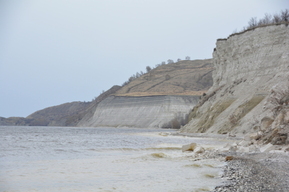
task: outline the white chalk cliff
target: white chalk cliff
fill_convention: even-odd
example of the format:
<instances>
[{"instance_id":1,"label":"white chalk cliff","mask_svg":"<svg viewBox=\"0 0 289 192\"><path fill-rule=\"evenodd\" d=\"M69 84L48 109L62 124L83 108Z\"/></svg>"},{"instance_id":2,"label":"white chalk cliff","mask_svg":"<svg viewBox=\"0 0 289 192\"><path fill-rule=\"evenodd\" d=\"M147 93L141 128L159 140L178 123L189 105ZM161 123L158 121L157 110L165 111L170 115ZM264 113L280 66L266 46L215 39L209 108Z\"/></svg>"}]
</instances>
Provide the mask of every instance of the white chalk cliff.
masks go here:
<instances>
[{"instance_id":1,"label":"white chalk cliff","mask_svg":"<svg viewBox=\"0 0 289 192\"><path fill-rule=\"evenodd\" d=\"M92 117L85 121L81 121L77 126L100 127L117 127L156 128L179 128L183 125L187 123L188 115L190 111L198 102L199 96L182 96L180 95L176 96L162 95L157 96L141 96L137 97L129 96L111 96L105 99L98 104Z\"/></svg>"},{"instance_id":2,"label":"white chalk cliff","mask_svg":"<svg viewBox=\"0 0 289 192\"><path fill-rule=\"evenodd\" d=\"M204 60L184 60L169 64L164 65L160 65L137 78L133 78L127 82L122 86L103 93L104 95L97 97L97 100L93 102L89 110L86 111L84 117L78 122L77 126L101 127L126 127L149 128L179 128L188 122L188 115L190 111L197 103L200 96L212 86L212 72L213 70L211 58Z\"/></svg>"},{"instance_id":3,"label":"white chalk cliff","mask_svg":"<svg viewBox=\"0 0 289 192\"><path fill-rule=\"evenodd\" d=\"M213 85L199 103L192 111L190 115L190 122L180 131L185 132L231 133L242 134L259 131L260 130L264 132L278 128L287 121L289 122L289 112L287 117L286 109L288 102L285 95L289 96L289 25L281 24L255 28L241 33L232 35L225 39L221 39L217 40L216 47L213 53L213 62L215 69L213 73ZM282 118L278 116L282 112ZM279 118L278 123L276 118Z\"/></svg>"}]
</instances>

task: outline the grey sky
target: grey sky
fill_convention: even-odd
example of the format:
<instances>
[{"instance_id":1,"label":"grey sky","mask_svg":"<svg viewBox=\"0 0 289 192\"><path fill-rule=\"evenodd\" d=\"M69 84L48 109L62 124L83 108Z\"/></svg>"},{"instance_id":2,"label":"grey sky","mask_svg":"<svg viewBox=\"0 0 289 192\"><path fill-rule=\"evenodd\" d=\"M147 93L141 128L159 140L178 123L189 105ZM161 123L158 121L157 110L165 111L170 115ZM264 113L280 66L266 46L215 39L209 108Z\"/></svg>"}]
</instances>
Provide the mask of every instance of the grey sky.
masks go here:
<instances>
[{"instance_id":1,"label":"grey sky","mask_svg":"<svg viewBox=\"0 0 289 192\"><path fill-rule=\"evenodd\" d=\"M251 17L262 18L265 13L275 14L289 7L289 0L168 0L0 0L0 116L6 117L15 116L26 116L38 110L51 106L74 101L90 101L104 91L116 84L120 85L136 72L145 71L146 66L153 66L169 59L177 60L179 58L184 59L187 55L194 59L202 59L211 58L215 43L217 38L225 38L234 31L242 29L248 22Z\"/></svg>"}]
</instances>

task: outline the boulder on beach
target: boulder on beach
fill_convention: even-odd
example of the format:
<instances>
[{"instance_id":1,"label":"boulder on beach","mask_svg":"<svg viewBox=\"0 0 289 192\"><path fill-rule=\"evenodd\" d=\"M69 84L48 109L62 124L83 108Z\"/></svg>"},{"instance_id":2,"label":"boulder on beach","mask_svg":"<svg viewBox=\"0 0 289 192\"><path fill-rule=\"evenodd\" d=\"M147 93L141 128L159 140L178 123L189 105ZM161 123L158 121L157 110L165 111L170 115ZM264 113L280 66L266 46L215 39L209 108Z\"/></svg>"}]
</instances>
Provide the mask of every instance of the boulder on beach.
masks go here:
<instances>
[{"instance_id":1,"label":"boulder on beach","mask_svg":"<svg viewBox=\"0 0 289 192\"><path fill-rule=\"evenodd\" d=\"M197 147L196 145L196 148L194 150L195 153L204 153L205 151L205 149L203 147L198 145Z\"/></svg>"},{"instance_id":2,"label":"boulder on beach","mask_svg":"<svg viewBox=\"0 0 289 192\"><path fill-rule=\"evenodd\" d=\"M190 143L192 144L183 145L182 148L182 152L189 151L194 151L197 146L197 144L195 143Z\"/></svg>"}]
</instances>

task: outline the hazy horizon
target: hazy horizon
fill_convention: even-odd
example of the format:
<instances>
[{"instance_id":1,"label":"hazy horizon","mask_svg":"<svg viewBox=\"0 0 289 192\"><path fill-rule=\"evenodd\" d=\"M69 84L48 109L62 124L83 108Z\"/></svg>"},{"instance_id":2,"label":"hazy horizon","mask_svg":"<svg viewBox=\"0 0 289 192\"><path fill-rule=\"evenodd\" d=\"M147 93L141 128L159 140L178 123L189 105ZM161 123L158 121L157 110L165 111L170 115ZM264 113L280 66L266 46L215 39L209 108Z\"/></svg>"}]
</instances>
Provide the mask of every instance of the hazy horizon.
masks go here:
<instances>
[{"instance_id":1,"label":"hazy horizon","mask_svg":"<svg viewBox=\"0 0 289 192\"><path fill-rule=\"evenodd\" d=\"M212 58L212 54L217 38L226 38L235 31L247 26L249 19L253 17L262 18L266 13L273 14L289 8L288 1L284 0L270 1L272 0L237 1L223 0L217 1L207 0L203 1L185 0L161 0L157 1L147 0L134 1L130 0L85 0L81 1L73 0L69 1L59 0L14 0L0 1L0 23L2 27L0 31L0 117L18 116L25 117L38 110L63 103L77 101L89 101L114 85L120 85L137 72L146 71L146 66L154 67L158 64L169 59L176 60L190 56L191 60Z\"/></svg>"}]
</instances>

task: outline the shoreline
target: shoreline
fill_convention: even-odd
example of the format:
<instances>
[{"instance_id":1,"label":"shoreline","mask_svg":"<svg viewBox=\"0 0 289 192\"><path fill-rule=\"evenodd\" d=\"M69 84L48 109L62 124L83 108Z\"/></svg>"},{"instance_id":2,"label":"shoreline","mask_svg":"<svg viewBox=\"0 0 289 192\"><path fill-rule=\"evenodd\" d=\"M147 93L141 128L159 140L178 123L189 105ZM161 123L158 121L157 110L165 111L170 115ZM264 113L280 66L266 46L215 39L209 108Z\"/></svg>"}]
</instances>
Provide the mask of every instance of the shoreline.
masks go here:
<instances>
[{"instance_id":1,"label":"shoreline","mask_svg":"<svg viewBox=\"0 0 289 192\"><path fill-rule=\"evenodd\" d=\"M224 167L224 171L222 177L225 180L222 185L216 186L213 192L228 192L239 191L270 192L284 192L289 191L289 153L283 153L279 152L277 153L264 152L262 153L237 153L234 155L232 160L228 161L227 165ZM226 155L232 155L230 154L223 154Z\"/></svg>"},{"instance_id":2,"label":"shoreline","mask_svg":"<svg viewBox=\"0 0 289 192\"><path fill-rule=\"evenodd\" d=\"M226 146L214 150L206 149L204 153L197 154L197 152L193 151L196 159L217 159L226 162L226 164L223 168L223 174L220 176L223 180L222 184L215 187L211 192L279 192L285 192L289 191L289 158L288 145L273 145L269 144L265 145L261 145L251 140L247 140L242 137L232 137L227 135L196 133L174 133L173 136L196 137L203 138L226 139L230 140Z\"/></svg>"},{"instance_id":3,"label":"shoreline","mask_svg":"<svg viewBox=\"0 0 289 192\"><path fill-rule=\"evenodd\" d=\"M240 141L244 139L243 135L242 137L238 136L232 136L225 134L206 133L185 133L177 132L170 135L174 136L178 136L191 137L210 138L219 139L224 139L233 140L231 141L236 140L240 140Z\"/></svg>"}]
</instances>

